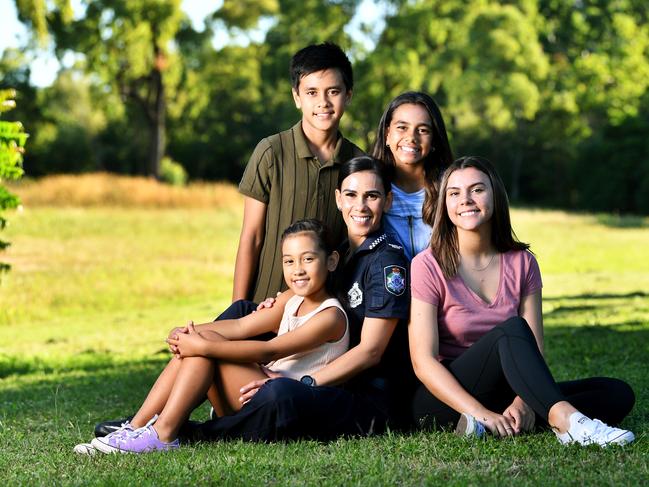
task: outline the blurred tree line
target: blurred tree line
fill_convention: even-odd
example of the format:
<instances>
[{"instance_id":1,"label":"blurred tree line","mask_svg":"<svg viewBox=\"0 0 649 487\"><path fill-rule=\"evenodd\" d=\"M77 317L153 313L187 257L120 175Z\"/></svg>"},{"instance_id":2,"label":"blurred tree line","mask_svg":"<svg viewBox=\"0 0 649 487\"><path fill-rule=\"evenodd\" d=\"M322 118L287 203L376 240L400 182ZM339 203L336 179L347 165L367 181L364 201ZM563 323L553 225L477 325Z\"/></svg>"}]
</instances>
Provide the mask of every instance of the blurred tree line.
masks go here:
<instances>
[{"instance_id":1,"label":"blurred tree line","mask_svg":"<svg viewBox=\"0 0 649 487\"><path fill-rule=\"evenodd\" d=\"M442 107L455 153L487 155L499 168L514 201L536 205L649 214L649 10L645 0L378 0L376 6L385 12L385 27L375 35L373 49L351 38L348 27L361 2L357 0L227 0L207 19L205 30L196 31L180 8L180 0L86 0L84 12L74 15L67 0L49 2L16 0L20 19L27 24L40 44L50 43L58 57L75 52L76 65L61 71L52 86L40 89L30 85L28 54L6 49L0 61L1 87L12 87L19 91L20 107L11 114L26 124L32 136L24 164L27 175L38 176L50 173L105 170L123 173L158 175L164 154L183 165L191 178L237 180L254 146L262 137L289 127L300 117L291 100L288 66L291 55L306 44L329 40L340 44L353 58L356 82L353 101L341 123L343 132L362 147L370 147L380 115L391 98L406 90L422 90L431 94ZM213 37L218 29L245 41L214 48ZM254 41L261 20L268 27L261 42ZM369 34L373 26L363 25Z\"/></svg>"}]
</instances>

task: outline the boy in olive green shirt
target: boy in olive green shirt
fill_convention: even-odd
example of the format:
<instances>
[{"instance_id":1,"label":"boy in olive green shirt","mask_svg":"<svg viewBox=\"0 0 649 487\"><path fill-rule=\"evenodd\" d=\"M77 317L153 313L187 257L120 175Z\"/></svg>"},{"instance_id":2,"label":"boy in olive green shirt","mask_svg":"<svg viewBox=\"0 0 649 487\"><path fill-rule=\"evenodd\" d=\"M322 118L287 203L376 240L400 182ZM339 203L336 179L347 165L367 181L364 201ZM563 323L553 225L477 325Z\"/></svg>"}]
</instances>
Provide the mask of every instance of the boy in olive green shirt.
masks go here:
<instances>
[{"instance_id":1,"label":"boy in olive green shirt","mask_svg":"<svg viewBox=\"0 0 649 487\"><path fill-rule=\"evenodd\" d=\"M336 206L334 195L340 164L364 152L342 136L338 130L339 122L352 95L353 79L351 64L342 50L333 43L307 46L293 56L290 67L293 99L303 118L290 129L261 140L249 161L238 189L244 196L244 217L235 266L233 301L244 299L259 302L285 289L279 241L282 231L294 221L304 218L317 218L328 225L338 244L346 237L346 229Z\"/></svg>"}]
</instances>

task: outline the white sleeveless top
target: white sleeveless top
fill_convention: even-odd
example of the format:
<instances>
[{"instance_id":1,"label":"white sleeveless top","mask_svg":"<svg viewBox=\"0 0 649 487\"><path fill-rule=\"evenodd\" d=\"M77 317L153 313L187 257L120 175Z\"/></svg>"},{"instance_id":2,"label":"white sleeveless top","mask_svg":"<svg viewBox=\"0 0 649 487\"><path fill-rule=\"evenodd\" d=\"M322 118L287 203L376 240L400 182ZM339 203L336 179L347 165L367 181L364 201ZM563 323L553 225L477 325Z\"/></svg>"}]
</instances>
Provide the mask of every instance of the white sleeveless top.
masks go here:
<instances>
[{"instance_id":1,"label":"white sleeveless top","mask_svg":"<svg viewBox=\"0 0 649 487\"><path fill-rule=\"evenodd\" d=\"M327 308L336 307L344 313L346 322L344 335L337 341L324 343L314 349L309 350L278 359L267 364L268 368L276 372L280 372L287 377L299 380L302 376L314 373L347 351L349 346L349 325L346 313L338 300L334 298L327 299L314 310L307 314L299 317L295 315L304 298L300 296L293 296L287 301L278 332L278 336L296 329L304 324L319 312Z\"/></svg>"}]
</instances>

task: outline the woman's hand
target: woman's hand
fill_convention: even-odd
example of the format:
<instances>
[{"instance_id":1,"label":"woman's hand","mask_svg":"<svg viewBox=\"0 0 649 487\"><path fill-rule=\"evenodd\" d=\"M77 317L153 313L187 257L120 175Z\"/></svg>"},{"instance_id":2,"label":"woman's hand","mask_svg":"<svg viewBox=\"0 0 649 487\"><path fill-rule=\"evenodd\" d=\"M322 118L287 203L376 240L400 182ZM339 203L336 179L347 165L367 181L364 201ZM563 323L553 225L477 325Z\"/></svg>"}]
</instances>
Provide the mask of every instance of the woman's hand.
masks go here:
<instances>
[{"instance_id":1,"label":"woman's hand","mask_svg":"<svg viewBox=\"0 0 649 487\"><path fill-rule=\"evenodd\" d=\"M209 341L202 337L195 329L193 322L190 322L187 327L187 332L177 333L175 337L167 338L167 342L172 350L176 350L175 352L180 358L195 356L204 356L205 352L205 344Z\"/></svg>"},{"instance_id":2,"label":"woman's hand","mask_svg":"<svg viewBox=\"0 0 649 487\"><path fill-rule=\"evenodd\" d=\"M255 311L252 312L254 312L259 311L266 308L272 308L276 302L276 298L272 297L269 297L260 303L259 303ZM279 296L282 294L278 291L277 296Z\"/></svg>"},{"instance_id":3,"label":"woman's hand","mask_svg":"<svg viewBox=\"0 0 649 487\"><path fill-rule=\"evenodd\" d=\"M514 421L510 418L504 415L501 415L488 410L486 410L474 418L479 421L493 434L501 437L512 436L515 434Z\"/></svg>"},{"instance_id":4,"label":"woman's hand","mask_svg":"<svg viewBox=\"0 0 649 487\"><path fill-rule=\"evenodd\" d=\"M503 412L503 416L508 417L513 422L515 434L517 435L521 433L530 431L534 428L535 422L535 413L521 398L517 396L509 407Z\"/></svg>"},{"instance_id":5,"label":"woman's hand","mask_svg":"<svg viewBox=\"0 0 649 487\"><path fill-rule=\"evenodd\" d=\"M177 347L169 343L169 339L177 339L180 334L184 334L188 333L188 326L193 325L193 321L189 321L188 325L181 327L177 327L171 330L168 335L167 339L165 341L169 344L169 348L172 353L177 355L178 353Z\"/></svg>"},{"instance_id":6,"label":"woman's hand","mask_svg":"<svg viewBox=\"0 0 649 487\"><path fill-rule=\"evenodd\" d=\"M268 380L283 377L281 373L272 371L265 366L260 364L260 369L266 374L267 378L253 381L241 387L240 391L241 395L239 400L242 405L246 404Z\"/></svg>"}]
</instances>

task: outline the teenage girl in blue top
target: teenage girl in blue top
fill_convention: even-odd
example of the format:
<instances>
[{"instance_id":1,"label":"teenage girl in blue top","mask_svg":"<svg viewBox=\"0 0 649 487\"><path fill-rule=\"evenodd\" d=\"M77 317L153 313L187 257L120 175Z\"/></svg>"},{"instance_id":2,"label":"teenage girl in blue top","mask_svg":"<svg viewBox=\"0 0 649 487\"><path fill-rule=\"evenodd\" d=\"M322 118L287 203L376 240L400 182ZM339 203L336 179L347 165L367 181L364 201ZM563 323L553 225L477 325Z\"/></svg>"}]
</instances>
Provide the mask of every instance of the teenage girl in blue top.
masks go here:
<instances>
[{"instance_id":1,"label":"teenage girl in blue top","mask_svg":"<svg viewBox=\"0 0 649 487\"><path fill-rule=\"evenodd\" d=\"M432 228L422 220L422 209L425 199L436 202L439 177L453 160L452 152L447 137L444 121L437 105L429 95L421 92L405 92L391 101L382 116L377 131L377 137L371 154L393 168L392 205L389 210L384 213L383 222L386 233L403 245L406 257L410 260L418 253L428 247Z\"/></svg>"}]
</instances>

